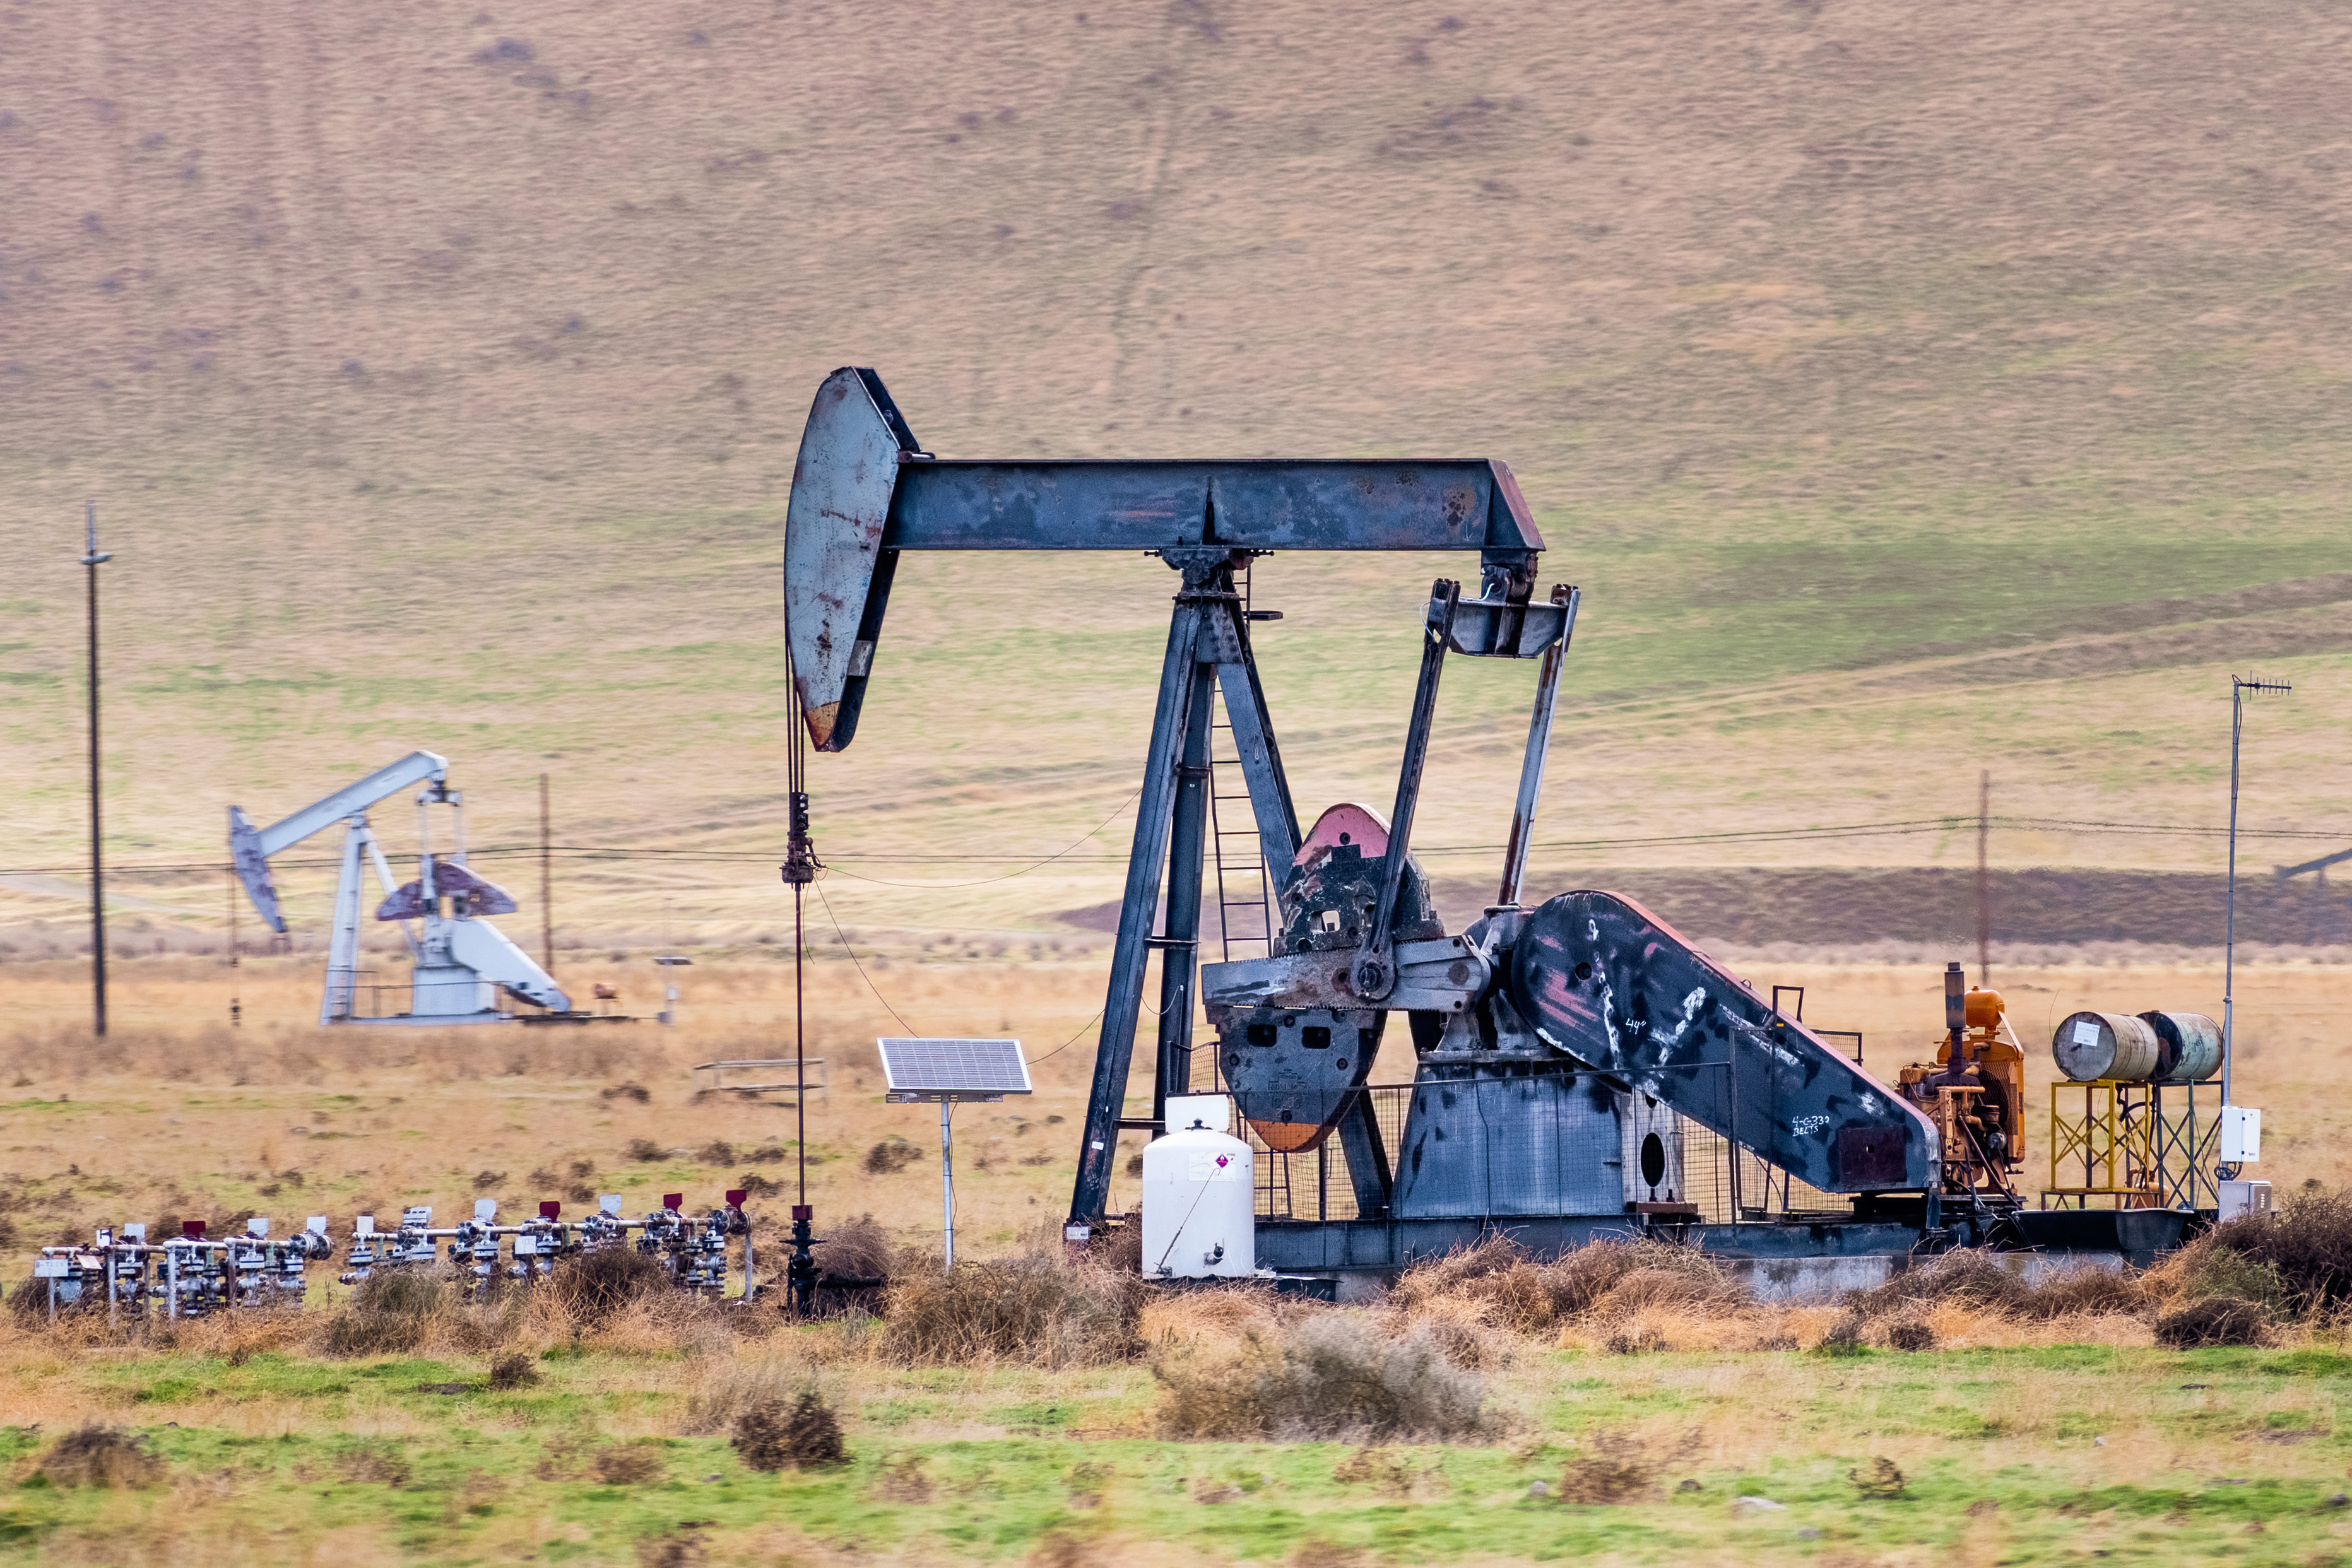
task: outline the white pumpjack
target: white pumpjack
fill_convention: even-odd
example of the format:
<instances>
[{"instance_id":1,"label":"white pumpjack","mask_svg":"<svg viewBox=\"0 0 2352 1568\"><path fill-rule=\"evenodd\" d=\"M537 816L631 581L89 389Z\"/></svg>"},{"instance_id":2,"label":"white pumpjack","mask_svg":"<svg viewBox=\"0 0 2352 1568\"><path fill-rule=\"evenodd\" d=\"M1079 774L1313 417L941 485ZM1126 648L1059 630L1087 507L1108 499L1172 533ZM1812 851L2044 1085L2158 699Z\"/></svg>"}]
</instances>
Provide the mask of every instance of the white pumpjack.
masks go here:
<instances>
[{"instance_id":1,"label":"white pumpjack","mask_svg":"<svg viewBox=\"0 0 2352 1568\"><path fill-rule=\"evenodd\" d=\"M495 1003L498 989L551 1012L570 1011L570 1000L543 968L482 916L515 912L513 898L465 866L462 794L446 787L446 758L420 749L265 829L256 829L238 807L229 807L230 847L237 874L265 923L277 934L287 930L269 862L274 856L339 821L346 824L320 1023L447 1024L511 1020ZM389 1015L362 1010L358 942L365 855L386 896L375 914L376 920L399 923L415 965L408 1009ZM368 809L408 786L419 783L419 877L399 888L366 818ZM433 803L448 804L457 814L454 849L446 862L431 852L425 812ZM409 921L421 921L421 932L411 932Z\"/></svg>"}]
</instances>

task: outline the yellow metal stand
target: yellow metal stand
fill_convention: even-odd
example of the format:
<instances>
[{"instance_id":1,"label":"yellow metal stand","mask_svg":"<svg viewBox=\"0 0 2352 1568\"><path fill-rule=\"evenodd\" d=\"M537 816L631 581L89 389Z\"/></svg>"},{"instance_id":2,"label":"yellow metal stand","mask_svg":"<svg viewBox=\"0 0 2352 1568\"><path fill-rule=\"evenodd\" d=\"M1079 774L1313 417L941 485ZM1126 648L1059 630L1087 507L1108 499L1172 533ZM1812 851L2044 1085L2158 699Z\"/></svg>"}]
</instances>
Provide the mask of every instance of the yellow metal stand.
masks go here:
<instances>
[{"instance_id":1,"label":"yellow metal stand","mask_svg":"<svg viewBox=\"0 0 2352 1568\"><path fill-rule=\"evenodd\" d=\"M2042 1207L2090 1207L2093 1199L2107 1199L2103 1207L2163 1207L2167 1190L2158 1147L2158 1115L2147 1083L2103 1081L2053 1083L2051 1092L2051 1181L2042 1193ZM2073 1113L2071 1099L2076 1090L2082 1093L2080 1114Z\"/></svg>"}]
</instances>

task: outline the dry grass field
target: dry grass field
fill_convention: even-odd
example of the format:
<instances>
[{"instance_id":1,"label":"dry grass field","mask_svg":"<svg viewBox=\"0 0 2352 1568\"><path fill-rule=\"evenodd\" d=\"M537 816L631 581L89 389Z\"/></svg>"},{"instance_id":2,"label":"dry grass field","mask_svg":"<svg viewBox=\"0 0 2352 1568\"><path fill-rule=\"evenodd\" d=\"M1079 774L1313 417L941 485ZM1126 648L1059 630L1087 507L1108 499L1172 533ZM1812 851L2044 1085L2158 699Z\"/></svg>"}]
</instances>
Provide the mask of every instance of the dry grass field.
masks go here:
<instances>
[{"instance_id":1,"label":"dry grass field","mask_svg":"<svg viewBox=\"0 0 2352 1568\"><path fill-rule=\"evenodd\" d=\"M583 1186L627 1194L632 1214L682 1185L698 1204L751 1175L787 1179L793 1165L749 1163L747 1152L793 1141L793 1113L776 1105L695 1097L695 1062L790 1054L792 998L788 949L773 956L704 957L683 974L679 1023L426 1030L315 1028L319 970L312 958L249 960L239 973L245 1025L228 1027L229 972L200 958L145 959L118 968L113 1030L100 1046L87 1038L85 972L64 962L11 967L11 999L19 1019L0 1047L9 1120L1 1142L17 1252L124 1219L273 1213L281 1224L325 1210L345 1234L350 1215L424 1203L457 1214L477 1196L499 1197L509 1212ZM959 1117L960 1228L980 1254L1019 1249L1066 1212L1100 1005L1101 960L1006 947L883 957L865 978L835 950L808 966L809 1054L827 1061L833 1092L808 1106L811 1197L824 1218L870 1212L904 1242L937 1241L940 1192L933 1159L877 1177L861 1165L873 1144L893 1135L936 1149L936 1110L883 1104L872 1038L898 1030L1016 1036L1035 1061L1034 1099L967 1110ZM2266 1111L2263 1172L2282 1189L2352 1180L2352 1110L2340 1092L2352 981L2343 966L2276 963L2240 970L2238 1097ZM2029 1182L2045 1178L2051 1025L2074 1010L2219 1009L2219 967L2110 965L2005 969L1994 976L2029 1051ZM1805 985L1807 1019L1864 1034L1865 1062L1885 1073L1918 1057L1940 1021L1940 967L1835 965L1751 957L1738 971L1759 986ZM583 959L562 972L568 984L614 983L624 1009L643 1018L659 1006L658 971L643 960ZM1410 1082L1410 1046L1390 1040L1373 1081ZM1130 1094L1149 1100L1149 1016ZM657 1161L627 1158L633 1142L662 1151ZM612 1092L634 1082L646 1100ZM593 1178L565 1174L584 1160Z\"/></svg>"},{"instance_id":2,"label":"dry grass field","mask_svg":"<svg viewBox=\"0 0 2352 1568\"><path fill-rule=\"evenodd\" d=\"M1555 844L1967 813L1984 767L2008 815L2211 826L2221 821L2228 670L2253 666L2299 684L2249 735L2250 827L2334 831L2352 794L2342 703L2352 538L2343 528L2345 21L2308 0L2194 8L2162 0L1926 14L1880 2L1347 9L1311 5L612 7L521 0L331 14L273 2L224 18L106 4L0 11L0 922L70 930L77 873L79 503L95 495L108 530L110 831L125 865L211 861L227 803L274 814L420 744L453 757L486 845L530 836L537 774L552 772L562 842L738 852L739 862L589 865L563 891L567 929L745 937L773 930L783 750L778 529L804 400L836 363L877 365L928 443L951 455L1472 452L1511 460L1554 547L1548 570L1587 589L1543 838ZM857 748L815 768L818 827L845 922L911 930L1024 930L1114 894L1168 583L1148 560L908 560ZM1387 793L1411 681L1412 610L1442 561L1279 558L1260 565L1267 676L1304 807ZM1433 851L1499 842L1527 672L1452 671L1421 838ZM1999 863L2215 867L2210 841L2025 830L1995 835ZM1974 845L1933 832L1739 848L1742 863L1954 864ZM1542 850L1539 884L1588 864L1720 864L1721 846ZM184 925L218 921L213 880L168 873L120 884ZM1044 856L1092 834L1076 857L1002 883L998 863L901 863L903 855ZM322 894L298 873L297 919L316 927Z\"/></svg>"}]
</instances>

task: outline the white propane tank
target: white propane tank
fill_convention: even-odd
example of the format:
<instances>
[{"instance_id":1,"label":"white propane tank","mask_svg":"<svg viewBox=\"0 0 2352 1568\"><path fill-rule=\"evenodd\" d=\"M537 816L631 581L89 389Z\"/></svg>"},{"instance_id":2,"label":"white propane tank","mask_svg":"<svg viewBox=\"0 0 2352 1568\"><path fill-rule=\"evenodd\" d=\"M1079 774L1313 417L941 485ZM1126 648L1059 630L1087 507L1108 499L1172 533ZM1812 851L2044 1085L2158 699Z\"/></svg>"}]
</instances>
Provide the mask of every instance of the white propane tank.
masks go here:
<instances>
[{"instance_id":1,"label":"white propane tank","mask_svg":"<svg viewBox=\"0 0 2352 1568\"><path fill-rule=\"evenodd\" d=\"M1148 1144L1143 1151L1141 1185L1142 1272L1151 1278L1246 1277L1255 1273L1255 1189L1253 1155L1247 1144L1223 1132L1232 1117L1228 1096L1171 1096L1166 1103L1166 1134Z\"/></svg>"}]
</instances>

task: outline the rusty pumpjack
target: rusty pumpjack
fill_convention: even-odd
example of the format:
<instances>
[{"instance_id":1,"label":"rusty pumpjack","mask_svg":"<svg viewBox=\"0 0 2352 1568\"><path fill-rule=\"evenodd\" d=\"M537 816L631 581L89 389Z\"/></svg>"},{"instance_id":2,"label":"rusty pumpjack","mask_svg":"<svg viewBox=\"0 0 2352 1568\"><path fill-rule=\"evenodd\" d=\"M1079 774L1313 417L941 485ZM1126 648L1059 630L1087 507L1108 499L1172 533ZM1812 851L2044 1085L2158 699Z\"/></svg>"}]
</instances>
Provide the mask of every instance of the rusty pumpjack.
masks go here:
<instances>
[{"instance_id":1,"label":"rusty pumpjack","mask_svg":"<svg viewBox=\"0 0 2352 1568\"><path fill-rule=\"evenodd\" d=\"M1885 1252L1987 1238L1977 1208L1945 1224L1942 1140L1930 1115L1826 1045L1630 899L1576 891L1528 909L1518 899L1577 591L1535 592L1542 540L1507 465L1494 461L949 461L925 452L873 371L846 367L821 384L800 447L789 505L783 580L792 673L810 741L819 752L845 749L860 720L898 556L908 550L1120 550L1153 555L1179 573L1068 1218L1074 1240L1104 1219L1120 1131L1161 1132L1167 1096L1190 1090L1196 985L1217 1036L1218 1068L1242 1114L1274 1150L1305 1150L1338 1136L1355 1193L1351 1219L1259 1222L1258 1260L1284 1270L1385 1270L1504 1228L1541 1252L1625 1229L1640 1183L1672 1182L1654 1129L1683 1117L1824 1194L1853 1196L1851 1220L1801 1228L1684 1224L1678 1232L1704 1246L1758 1256ZM1386 824L1360 808L1339 807L1302 835L1250 643L1253 619L1235 578L1255 556L1296 549L1475 552L1478 590L1437 581L1421 631L1423 661L1393 805ZM1541 661L1518 798L1496 902L1459 935L1445 931L1409 845L1444 661L1455 654ZM1279 913L1266 958L1199 965L1213 688L1222 693ZM1402 1137L1387 1142L1364 1091L1388 1015L1402 1011L1411 1026L1418 1069ZM1123 1117L1132 1045L1151 954L1160 956L1151 1115ZM1166 867L1165 924L1153 931Z\"/></svg>"}]
</instances>

